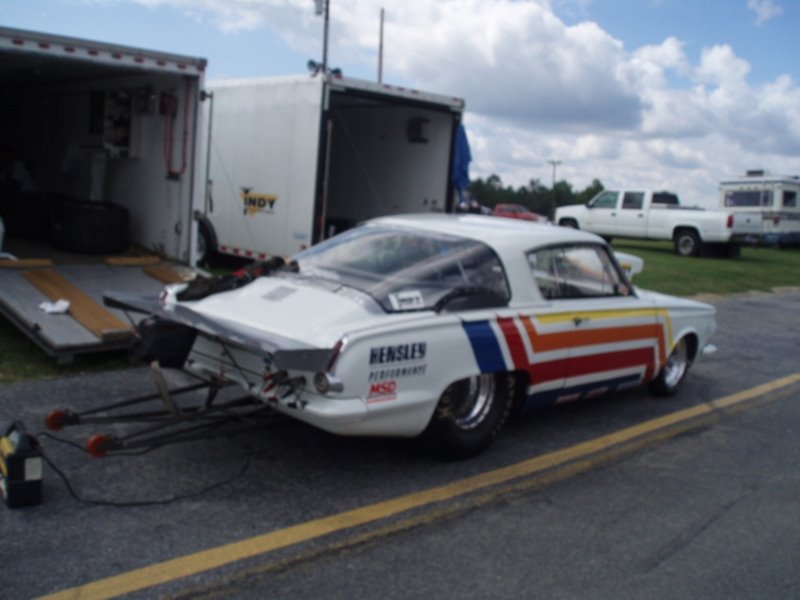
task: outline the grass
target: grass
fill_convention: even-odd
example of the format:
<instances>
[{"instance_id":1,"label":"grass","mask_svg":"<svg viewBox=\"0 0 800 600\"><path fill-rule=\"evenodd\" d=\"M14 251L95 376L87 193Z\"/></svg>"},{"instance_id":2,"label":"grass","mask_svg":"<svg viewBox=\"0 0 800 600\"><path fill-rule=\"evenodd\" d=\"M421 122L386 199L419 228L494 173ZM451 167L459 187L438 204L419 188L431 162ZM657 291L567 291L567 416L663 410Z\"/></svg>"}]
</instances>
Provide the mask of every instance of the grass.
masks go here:
<instances>
[{"instance_id":1,"label":"grass","mask_svg":"<svg viewBox=\"0 0 800 600\"><path fill-rule=\"evenodd\" d=\"M73 363L66 365L57 365L55 359L47 355L32 342L7 319L0 317L0 383L7 383L16 381L54 378L81 374L87 372L125 367L130 364L124 352L101 353L85 355L78 355Z\"/></svg>"},{"instance_id":2,"label":"grass","mask_svg":"<svg viewBox=\"0 0 800 600\"><path fill-rule=\"evenodd\" d=\"M790 286L800 286L800 249L754 248L744 247L740 259L706 258L684 258L676 256L671 242L649 242L629 240L615 240L612 245L614 249L641 257L645 262L643 272L635 276L635 284L642 288L679 296L693 296L699 294L714 294L723 295L751 291L771 291L776 288Z\"/></svg>"},{"instance_id":3,"label":"grass","mask_svg":"<svg viewBox=\"0 0 800 600\"><path fill-rule=\"evenodd\" d=\"M675 255L671 243L616 240L613 244L614 249L639 256L645 260L645 270L634 278L636 285L643 288L679 296L692 296L700 294L716 294L723 295L756 290L768 291L785 286L800 286L800 249L743 248L741 258L735 260L714 258L682 258ZM71 365L58 365L4 318L0 317L0 384L15 381L73 376L87 372L125 367L129 364L125 355L119 352L77 356Z\"/></svg>"}]
</instances>

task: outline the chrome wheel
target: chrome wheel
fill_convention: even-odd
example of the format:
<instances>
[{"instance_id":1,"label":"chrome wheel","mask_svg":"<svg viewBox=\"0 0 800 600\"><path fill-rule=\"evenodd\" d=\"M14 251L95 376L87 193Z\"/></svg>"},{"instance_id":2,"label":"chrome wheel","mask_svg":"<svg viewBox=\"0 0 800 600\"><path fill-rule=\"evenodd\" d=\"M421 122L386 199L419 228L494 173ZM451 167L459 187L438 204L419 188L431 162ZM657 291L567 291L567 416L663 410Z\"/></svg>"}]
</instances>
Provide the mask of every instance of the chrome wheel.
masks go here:
<instances>
[{"instance_id":1,"label":"chrome wheel","mask_svg":"<svg viewBox=\"0 0 800 600\"><path fill-rule=\"evenodd\" d=\"M649 388L652 393L659 396L670 396L675 394L680 386L692 363L692 348L694 345L690 339L684 337L678 341L669 357L656 378L650 382Z\"/></svg>"},{"instance_id":2,"label":"chrome wheel","mask_svg":"<svg viewBox=\"0 0 800 600\"><path fill-rule=\"evenodd\" d=\"M494 396L495 377L490 374L483 374L465 379L466 387L461 396L454 401L451 406L453 420L458 427L466 430L473 429L483 421L491 408Z\"/></svg>"},{"instance_id":3,"label":"chrome wheel","mask_svg":"<svg viewBox=\"0 0 800 600\"><path fill-rule=\"evenodd\" d=\"M676 388L683 378L688 368L688 356L687 347L685 339L681 339L672 353L663 369L664 383L669 388Z\"/></svg>"},{"instance_id":4,"label":"chrome wheel","mask_svg":"<svg viewBox=\"0 0 800 600\"><path fill-rule=\"evenodd\" d=\"M450 459L459 459L476 455L484 449L494 440L504 424L510 412L513 400L514 379L506 374L478 374L454 382L445 389L426 429L421 436L424 442L437 454Z\"/></svg>"}]
</instances>

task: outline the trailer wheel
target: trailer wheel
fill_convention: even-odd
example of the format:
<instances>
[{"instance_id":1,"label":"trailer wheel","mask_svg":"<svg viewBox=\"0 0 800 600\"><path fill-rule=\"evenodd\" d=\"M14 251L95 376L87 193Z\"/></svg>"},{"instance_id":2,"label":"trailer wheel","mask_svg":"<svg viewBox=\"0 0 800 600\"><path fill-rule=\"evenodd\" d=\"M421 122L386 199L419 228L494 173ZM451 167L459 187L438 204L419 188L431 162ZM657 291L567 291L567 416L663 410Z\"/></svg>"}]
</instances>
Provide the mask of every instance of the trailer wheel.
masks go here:
<instances>
[{"instance_id":1,"label":"trailer wheel","mask_svg":"<svg viewBox=\"0 0 800 600\"><path fill-rule=\"evenodd\" d=\"M696 232L690 229L682 229L677 232L674 237L675 251L679 256L688 257L695 257L699 255L701 250L701 242Z\"/></svg>"},{"instance_id":2,"label":"trailer wheel","mask_svg":"<svg viewBox=\"0 0 800 600\"><path fill-rule=\"evenodd\" d=\"M481 374L457 381L447 387L440 399L430 423L421 436L433 452L448 459L459 459L471 457L483 451L498 435L510 413L513 401L513 379L503 374Z\"/></svg>"},{"instance_id":3,"label":"trailer wheel","mask_svg":"<svg viewBox=\"0 0 800 600\"><path fill-rule=\"evenodd\" d=\"M217 253L217 249L216 236L210 223L204 219L199 219L198 224L197 249L197 264L208 264L212 262Z\"/></svg>"},{"instance_id":4,"label":"trailer wheel","mask_svg":"<svg viewBox=\"0 0 800 600\"><path fill-rule=\"evenodd\" d=\"M117 204L86 201L64 200L57 205L54 212L53 228L51 241L55 247L68 251L91 254L119 253L127 249L129 242L129 214L127 209Z\"/></svg>"}]
</instances>

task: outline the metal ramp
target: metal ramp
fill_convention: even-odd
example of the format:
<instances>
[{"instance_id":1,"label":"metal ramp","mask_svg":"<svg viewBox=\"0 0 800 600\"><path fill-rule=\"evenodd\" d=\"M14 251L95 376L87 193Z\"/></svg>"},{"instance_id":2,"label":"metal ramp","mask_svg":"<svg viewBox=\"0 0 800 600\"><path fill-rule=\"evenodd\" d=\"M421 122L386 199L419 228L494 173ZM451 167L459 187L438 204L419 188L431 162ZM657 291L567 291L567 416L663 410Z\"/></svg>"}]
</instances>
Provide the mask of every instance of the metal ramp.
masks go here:
<instances>
[{"instance_id":1,"label":"metal ramp","mask_svg":"<svg viewBox=\"0 0 800 600\"><path fill-rule=\"evenodd\" d=\"M127 315L121 310L104 307L102 298L103 292L114 291L148 295L157 295L166 283L182 281L192 276L188 268L161 263L157 257L117 257L93 264L56 264L46 259L0 260L0 313L19 329L45 352L62 364L71 362L75 355L128 348L134 340L131 325L141 319L142 315ZM42 302L51 302L62 298L70 301L70 308L67 314L48 314L39 308Z\"/></svg>"}]
</instances>

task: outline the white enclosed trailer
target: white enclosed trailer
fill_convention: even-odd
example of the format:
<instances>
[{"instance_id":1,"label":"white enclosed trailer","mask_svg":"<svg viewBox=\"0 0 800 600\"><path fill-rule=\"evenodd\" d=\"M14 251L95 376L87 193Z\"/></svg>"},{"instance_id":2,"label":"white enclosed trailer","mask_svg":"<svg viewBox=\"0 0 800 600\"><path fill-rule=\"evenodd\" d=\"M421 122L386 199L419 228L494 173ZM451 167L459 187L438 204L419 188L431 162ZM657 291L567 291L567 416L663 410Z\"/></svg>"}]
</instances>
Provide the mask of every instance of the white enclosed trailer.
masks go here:
<instances>
[{"instance_id":1,"label":"white enclosed trailer","mask_svg":"<svg viewBox=\"0 0 800 600\"><path fill-rule=\"evenodd\" d=\"M205 246L226 254L261 259L271 255L287 256L366 219L395 213L451 211L453 204L453 186L450 175L464 104L462 99L348 78L302 77L208 82L212 95L209 184L206 207L199 218Z\"/></svg>"},{"instance_id":2,"label":"white enclosed trailer","mask_svg":"<svg viewBox=\"0 0 800 600\"><path fill-rule=\"evenodd\" d=\"M195 212L203 206L205 165L197 139L203 139L201 108L206 60L131 47L0 27L0 143L4 168L13 162L14 169L25 173L25 182L7 175L0 178L0 212L6 224L2 249L23 259L35 257L39 262L5 261L0 270L0 310L49 353L67 359L74 354L123 345L125 336L113 329L128 322L110 320L100 300L103 290L161 287L164 283L143 275L140 268L126 271L103 262L104 254L128 254L131 247L186 264L194 259ZM43 314L38 308L39 301L48 299L49 295L85 294L73 302L68 316ZM79 304L84 304L89 316L103 316L97 330L77 318ZM32 274L31 264L50 265Z\"/></svg>"}]
</instances>

